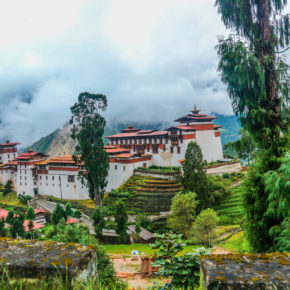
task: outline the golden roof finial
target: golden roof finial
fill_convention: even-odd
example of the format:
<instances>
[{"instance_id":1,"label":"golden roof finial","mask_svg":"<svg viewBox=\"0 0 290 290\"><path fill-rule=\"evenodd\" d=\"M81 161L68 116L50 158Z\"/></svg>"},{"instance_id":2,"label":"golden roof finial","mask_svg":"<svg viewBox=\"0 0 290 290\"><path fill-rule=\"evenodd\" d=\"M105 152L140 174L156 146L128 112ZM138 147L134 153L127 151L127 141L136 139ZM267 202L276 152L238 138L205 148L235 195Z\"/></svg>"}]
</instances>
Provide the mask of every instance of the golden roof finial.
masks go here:
<instances>
[{"instance_id":1,"label":"golden roof finial","mask_svg":"<svg viewBox=\"0 0 290 290\"><path fill-rule=\"evenodd\" d=\"M30 146L28 149L28 153L30 153L34 152L34 149Z\"/></svg>"}]
</instances>

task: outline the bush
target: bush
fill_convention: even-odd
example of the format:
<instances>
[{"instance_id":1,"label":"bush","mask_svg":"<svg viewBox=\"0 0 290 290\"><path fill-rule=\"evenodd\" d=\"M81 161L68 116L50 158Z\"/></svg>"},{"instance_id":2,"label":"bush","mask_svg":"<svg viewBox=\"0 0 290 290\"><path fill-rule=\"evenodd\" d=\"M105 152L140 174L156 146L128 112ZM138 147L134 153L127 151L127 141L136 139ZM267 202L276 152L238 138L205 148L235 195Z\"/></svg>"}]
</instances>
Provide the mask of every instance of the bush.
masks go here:
<instances>
[{"instance_id":1,"label":"bush","mask_svg":"<svg viewBox=\"0 0 290 290\"><path fill-rule=\"evenodd\" d=\"M223 178L227 179L231 179L231 175L229 173L225 173L221 176L223 176Z\"/></svg>"},{"instance_id":2,"label":"bush","mask_svg":"<svg viewBox=\"0 0 290 290\"><path fill-rule=\"evenodd\" d=\"M20 194L19 193L18 198L20 201L22 203L26 205L27 205L29 199L30 200L33 198L29 195L25 195L25 193L22 194Z\"/></svg>"}]
</instances>

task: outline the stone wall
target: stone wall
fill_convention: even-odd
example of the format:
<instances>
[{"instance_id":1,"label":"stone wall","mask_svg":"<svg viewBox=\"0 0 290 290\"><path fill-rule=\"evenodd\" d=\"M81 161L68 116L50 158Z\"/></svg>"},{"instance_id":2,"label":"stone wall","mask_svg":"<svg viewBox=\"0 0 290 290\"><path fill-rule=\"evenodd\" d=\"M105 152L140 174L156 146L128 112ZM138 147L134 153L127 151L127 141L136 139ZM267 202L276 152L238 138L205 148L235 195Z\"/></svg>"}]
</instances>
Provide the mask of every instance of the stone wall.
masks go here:
<instances>
[{"instance_id":1,"label":"stone wall","mask_svg":"<svg viewBox=\"0 0 290 290\"><path fill-rule=\"evenodd\" d=\"M201 269L203 276L203 285L204 289L234 290L243 289L290 289L290 254L288 253L283 254L275 253L269 254L237 254L215 255L207 255L202 257L201 262Z\"/></svg>"},{"instance_id":2,"label":"stone wall","mask_svg":"<svg viewBox=\"0 0 290 290\"><path fill-rule=\"evenodd\" d=\"M49 241L25 240L2 237L0 240L0 261L1 265L0 270L0 275L2 275L4 271L8 271L10 277L16 279L27 278L38 279L55 278L60 275L70 281L83 280L89 280L97 275L97 270L96 265L97 259L95 250L93 246L84 246L73 243L68 243L68 244Z\"/></svg>"}]
</instances>

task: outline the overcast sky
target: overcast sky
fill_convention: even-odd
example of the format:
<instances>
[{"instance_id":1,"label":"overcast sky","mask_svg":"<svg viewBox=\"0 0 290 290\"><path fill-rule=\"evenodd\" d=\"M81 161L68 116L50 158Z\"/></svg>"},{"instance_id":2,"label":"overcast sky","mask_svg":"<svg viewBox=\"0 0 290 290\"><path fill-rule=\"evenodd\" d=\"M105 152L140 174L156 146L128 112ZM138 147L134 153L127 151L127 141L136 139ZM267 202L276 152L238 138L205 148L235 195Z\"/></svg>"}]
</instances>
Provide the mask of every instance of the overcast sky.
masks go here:
<instances>
[{"instance_id":1,"label":"overcast sky","mask_svg":"<svg viewBox=\"0 0 290 290\"><path fill-rule=\"evenodd\" d=\"M78 94L83 91L106 94L108 99L108 108L106 115L109 124L138 121L145 122L170 121L188 112L194 103L206 113L212 112L232 114L231 105L217 72L217 55L214 47L217 42L217 34L227 34L212 0L42 0L0 0L0 121L0 140L8 136L26 146L63 125L70 117L70 108L77 99Z\"/></svg>"}]
</instances>

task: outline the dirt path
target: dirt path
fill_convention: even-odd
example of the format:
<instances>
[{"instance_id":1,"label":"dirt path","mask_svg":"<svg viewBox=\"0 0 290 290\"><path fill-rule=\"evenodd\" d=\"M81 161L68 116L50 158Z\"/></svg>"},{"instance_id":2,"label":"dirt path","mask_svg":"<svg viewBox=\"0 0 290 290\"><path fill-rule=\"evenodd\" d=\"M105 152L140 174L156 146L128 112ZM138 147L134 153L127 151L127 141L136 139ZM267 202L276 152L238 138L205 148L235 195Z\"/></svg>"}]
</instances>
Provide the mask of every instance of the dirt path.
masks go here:
<instances>
[{"instance_id":1,"label":"dirt path","mask_svg":"<svg viewBox=\"0 0 290 290\"><path fill-rule=\"evenodd\" d=\"M230 254L234 252L229 251L217 246L214 246L211 252L211 254Z\"/></svg>"}]
</instances>

